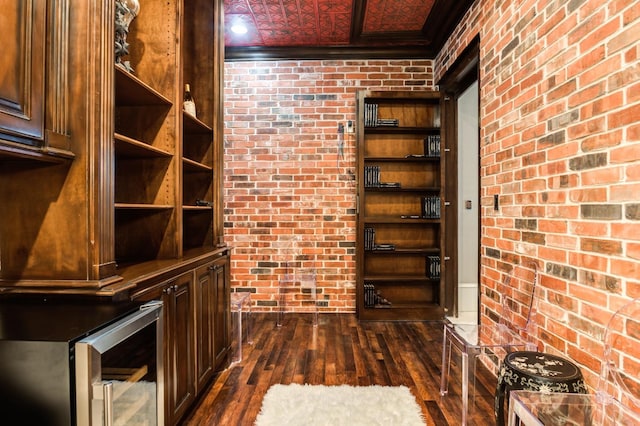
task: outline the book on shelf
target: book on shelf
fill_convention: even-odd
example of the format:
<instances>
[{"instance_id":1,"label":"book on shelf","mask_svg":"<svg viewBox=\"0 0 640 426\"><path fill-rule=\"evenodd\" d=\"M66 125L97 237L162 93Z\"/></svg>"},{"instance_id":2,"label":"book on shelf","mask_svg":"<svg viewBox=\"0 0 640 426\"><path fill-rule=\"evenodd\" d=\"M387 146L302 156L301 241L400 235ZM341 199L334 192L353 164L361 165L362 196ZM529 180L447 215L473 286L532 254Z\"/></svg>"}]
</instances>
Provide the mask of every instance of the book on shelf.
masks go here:
<instances>
[{"instance_id":1,"label":"book on shelf","mask_svg":"<svg viewBox=\"0 0 640 426\"><path fill-rule=\"evenodd\" d=\"M399 120L394 118L384 118L382 119L377 119L376 122L376 126L389 127L398 127L399 125Z\"/></svg>"},{"instance_id":2,"label":"book on shelf","mask_svg":"<svg viewBox=\"0 0 640 426\"><path fill-rule=\"evenodd\" d=\"M430 255L432 256L427 256L426 261L426 275L431 279L440 279L440 256L434 255Z\"/></svg>"},{"instance_id":3,"label":"book on shelf","mask_svg":"<svg viewBox=\"0 0 640 426\"><path fill-rule=\"evenodd\" d=\"M365 166L365 187L369 188L378 187L380 184L380 166Z\"/></svg>"},{"instance_id":4,"label":"book on shelf","mask_svg":"<svg viewBox=\"0 0 640 426\"><path fill-rule=\"evenodd\" d=\"M440 218L441 209L440 196L427 196L422 198L422 217L429 219L436 219Z\"/></svg>"},{"instance_id":5,"label":"book on shelf","mask_svg":"<svg viewBox=\"0 0 640 426\"><path fill-rule=\"evenodd\" d=\"M368 251L370 251L374 249L375 245L375 228L371 227L365 227L364 230L364 249Z\"/></svg>"},{"instance_id":6,"label":"book on shelf","mask_svg":"<svg viewBox=\"0 0 640 426\"><path fill-rule=\"evenodd\" d=\"M427 157L440 157L441 150L440 145L441 145L440 141L441 141L440 135L429 135L424 138L423 142L424 146L424 155Z\"/></svg>"},{"instance_id":7,"label":"book on shelf","mask_svg":"<svg viewBox=\"0 0 640 426\"><path fill-rule=\"evenodd\" d=\"M380 182L380 166L374 165L369 166L365 166L364 171L364 182L366 188L400 188L402 183L396 182Z\"/></svg>"},{"instance_id":8,"label":"book on shelf","mask_svg":"<svg viewBox=\"0 0 640 426\"><path fill-rule=\"evenodd\" d=\"M375 127L377 124L378 105L373 103L365 103L364 120L364 127Z\"/></svg>"},{"instance_id":9,"label":"book on shelf","mask_svg":"<svg viewBox=\"0 0 640 426\"><path fill-rule=\"evenodd\" d=\"M395 245L393 244L386 243L384 244L375 244L373 248L373 250L380 251L394 251L395 249Z\"/></svg>"},{"instance_id":10,"label":"book on shelf","mask_svg":"<svg viewBox=\"0 0 640 426\"><path fill-rule=\"evenodd\" d=\"M366 282L364 284L364 306L370 308L370 307L374 307L375 303L375 287L372 283Z\"/></svg>"}]
</instances>

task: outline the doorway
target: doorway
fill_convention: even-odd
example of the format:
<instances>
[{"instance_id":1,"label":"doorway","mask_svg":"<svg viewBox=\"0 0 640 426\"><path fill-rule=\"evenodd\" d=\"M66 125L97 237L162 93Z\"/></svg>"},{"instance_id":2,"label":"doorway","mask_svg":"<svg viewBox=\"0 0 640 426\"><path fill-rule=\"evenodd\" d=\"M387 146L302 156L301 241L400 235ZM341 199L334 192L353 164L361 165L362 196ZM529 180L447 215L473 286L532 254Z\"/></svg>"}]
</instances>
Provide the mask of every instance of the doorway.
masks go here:
<instances>
[{"instance_id":1,"label":"doorway","mask_svg":"<svg viewBox=\"0 0 640 426\"><path fill-rule=\"evenodd\" d=\"M457 297L458 303L455 321L463 323L477 323L478 316L479 264L479 161L478 83L476 79L457 99L457 113L458 189L457 193L458 217L458 233L457 266L458 270Z\"/></svg>"},{"instance_id":2,"label":"doorway","mask_svg":"<svg viewBox=\"0 0 640 426\"><path fill-rule=\"evenodd\" d=\"M443 247L445 264L444 268L445 294L444 306L447 318L456 323L477 324L479 320L480 250L480 221L479 116L479 41L477 36L439 82L440 89L444 94L444 109L447 124L444 129L444 135L448 151L445 166L446 178L444 193L446 209L445 214L445 239Z\"/></svg>"}]
</instances>

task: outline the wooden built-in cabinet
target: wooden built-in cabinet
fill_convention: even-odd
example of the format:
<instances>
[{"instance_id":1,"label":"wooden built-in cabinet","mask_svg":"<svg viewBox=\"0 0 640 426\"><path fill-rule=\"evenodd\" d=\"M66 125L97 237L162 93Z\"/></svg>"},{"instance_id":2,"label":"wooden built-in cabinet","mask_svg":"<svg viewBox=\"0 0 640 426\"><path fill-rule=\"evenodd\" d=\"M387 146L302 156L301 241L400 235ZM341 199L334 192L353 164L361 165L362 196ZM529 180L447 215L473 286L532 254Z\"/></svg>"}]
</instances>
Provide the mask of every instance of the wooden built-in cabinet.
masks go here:
<instances>
[{"instance_id":1,"label":"wooden built-in cabinet","mask_svg":"<svg viewBox=\"0 0 640 426\"><path fill-rule=\"evenodd\" d=\"M133 73L115 64L114 45L115 1L92 0L71 5L70 0L20 1L9 16L17 40L6 48L13 58L33 67L20 78L4 63L1 73L6 76L0 89L0 160L0 286L11 291L45 291L119 297L132 289L122 277L122 268L157 260L174 259L176 264L215 249L223 234L222 198L223 78L222 0L140 0L140 13L131 23L128 34L129 54L122 59L130 62ZM17 143L3 136L21 133L25 136L30 132L4 120L9 98L22 109L45 111L39 121L43 131L32 133L29 140L49 138L48 121L69 123L59 128L68 136L72 158L59 162L40 161L42 156L18 154L8 149ZM67 81L61 94L47 89L44 97L16 92L22 86L37 90L36 78L45 89L53 85L48 78L55 75L56 84ZM185 82L191 86L197 107L197 118L184 113L182 106ZM51 51L60 53L44 65L44 55ZM45 40L66 46L45 48ZM21 34L30 29L32 38ZM23 79L30 77L35 81L28 84ZM35 22L24 23L28 16Z\"/></svg>"},{"instance_id":2,"label":"wooden built-in cabinet","mask_svg":"<svg viewBox=\"0 0 640 426\"><path fill-rule=\"evenodd\" d=\"M196 386L198 391L204 389L216 368L224 364L229 348L230 311L228 307L230 303L230 278L229 263L227 258L222 258L198 268L195 272L196 297L195 301L196 323L197 359L196 368Z\"/></svg>"},{"instance_id":3,"label":"wooden built-in cabinet","mask_svg":"<svg viewBox=\"0 0 640 426\"><path fill-rule=\"evenodd\" d=\"M223 232L222 190L224 38L222 0L140 0L140 12L130 25L127 37L130 53L121 59L130 63L133 73L115 64L115 0L5 0L2 22L6 37L0 74L0 293L32 293L164 301L166 328L165 384L168 391L168 425L179 421L211 377L227 360L229 332L229 249L220 244ZM197 106L196 118L183 111L184 84L189 84Z\"/></svg>"},{"instance_id":4,"label":"wooden built-in cabinet","mask_svg":"<svg viewBox=\"0 0 640 426\"><path fill-rule=\"evenodd\" d=\"M412 320L439 319L443 317L443 293L441 263L444 225L442 210L444 206L442 190L445 177L441 159L444 143L441 134L440 93L430 92L359 91L357 95L357 146L358 166L357 231L357 314L361 320Z\"/></svg>"},{"instance_id":5,"label":"wooden built-in cabinet","mask_svg":"<svg viewBox=\"0 0 640 426\"><path fill-rule=\"evenodd\" d=\"M194 350L195 346L194 331L193 305L194 301L193 273L189 272L155 285L135 296L135 299L140 301L159 300L163 301L164 341L164 352L165 365L163 370L165 383L165 420L167 424L175 424L186 411L195 399L196 393L194 377L195 373L195 363Z\"/></svg>"},{"instance_id":6,"label":"wooden built-in cabinet","mask_svg":"<svg viewBox=\"0 0 640 426\"><path fill-rule=\"evenodd\" d=\"M136 276L136 290L132 295L133 299L141 301L162 300L164 311L164 336L165 417L167 425L177 424L185 415L195 400L203 394L215 372L226 365L229 349L229 331L230 311L228 307L230 302L229 267L229 257L228 250L198 258L178 269L173 269L165 262L160 262L154 272L147 275L141 275L135 270L125 271ZM130 269L136 269L139 265Z\"/></svg>"}]
</instances>

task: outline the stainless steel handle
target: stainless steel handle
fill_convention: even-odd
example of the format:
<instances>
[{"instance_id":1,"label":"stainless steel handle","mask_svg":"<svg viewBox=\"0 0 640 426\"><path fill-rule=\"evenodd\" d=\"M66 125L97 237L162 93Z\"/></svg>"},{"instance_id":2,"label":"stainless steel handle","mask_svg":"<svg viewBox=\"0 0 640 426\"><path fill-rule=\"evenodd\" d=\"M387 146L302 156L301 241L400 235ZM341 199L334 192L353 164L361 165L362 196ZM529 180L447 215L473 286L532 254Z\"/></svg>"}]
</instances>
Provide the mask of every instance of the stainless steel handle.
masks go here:
<instances>
[{"instance_id":1,"label":"stainless steel handle","mask_svg":"<svg viewBox=\"0 0 640 426\"><path fill-rule=\"evenodd\" d=\"M113 426L113 386L112 382L108 382L103 385L103 390L104 396L103 394L104 414L104 426Z\"/></svg>"}]
</instances>

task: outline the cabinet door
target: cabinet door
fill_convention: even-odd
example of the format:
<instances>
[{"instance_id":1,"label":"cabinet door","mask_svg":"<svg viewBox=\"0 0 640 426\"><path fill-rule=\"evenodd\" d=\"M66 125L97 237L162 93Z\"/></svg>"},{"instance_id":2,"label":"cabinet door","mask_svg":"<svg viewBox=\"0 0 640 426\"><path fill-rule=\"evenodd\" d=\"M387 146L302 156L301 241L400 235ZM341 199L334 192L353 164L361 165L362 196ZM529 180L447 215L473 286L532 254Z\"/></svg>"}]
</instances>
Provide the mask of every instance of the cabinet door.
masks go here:
<instances>
[{"instance_id":1,"label":"cabinet door","mask_svg":"<svg viewBox=\"0 0 640 426\"><path fill-rule=\"evenodd\" d=\"M169 405L169 424L175 424L178 419L183 416L195 398L194 362L193 351L194 347L192 305L192 273L188 273L177 278L165 291L170 309L170 314L167 318L167 326L170 330L171 338L167 345L168 349L168 379L170 388Z\"/></svg>"},{"instance_id":2,"label":"cabinet door","mask_svg":"<svg viewBox=\"0 0 640 426\"><path fill-rule=\"evenodd\" d=\"M215 306L214 265L207 265L196 269L195 309L196 311L196 382L198 391L204 388L212 375L214 370L214 310Z\"/></svg>"},{"instance_id":3,"label":"cabinet door","mask_svg":"<svg viewBox=\"0 0 640 426\"><path fill-rule=\"evenodd\" d=\"M186 273L168 281L149 288L132 298L141 301L162 300L164 316L164 359L165 415L166 425L174 425L186 411L195 398L195 393L193 351L194 341L193 337L192 294L192 273Z\"/></svg>"},{"instance_id":4,"label":"cabinet door","mask_svg":"<svg viewBox=\"0 0 640 426\"><path fill-rule=\"evenodd\" d=\"M46 0L0 0L0 7L3 11L0 15L0 26L3 30L3 36L9 39L3 44L2 62L0 60L0 138L25 143L34 143L34 139L41 140L43 136L44 122L44 102L43 98L45 73L44 67L45 45L45 24Z\"/></svg>"},{"instance_id":5,"label":"cabinet door","mask_svg":"<svg viewBox=\"0 0 640 426\"><path fill-rule=\"evenodd\" d=\"M230 287L229 258L225 257L214 262L212 270L213 274L215 294L214 317L214 342L215 364L217 368L225 361L229 346L230 308Z\"/></svg>"}]
</instances>

